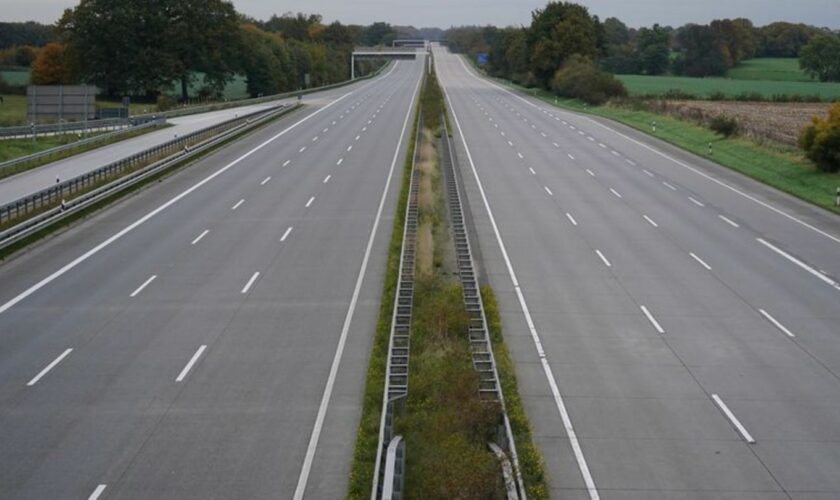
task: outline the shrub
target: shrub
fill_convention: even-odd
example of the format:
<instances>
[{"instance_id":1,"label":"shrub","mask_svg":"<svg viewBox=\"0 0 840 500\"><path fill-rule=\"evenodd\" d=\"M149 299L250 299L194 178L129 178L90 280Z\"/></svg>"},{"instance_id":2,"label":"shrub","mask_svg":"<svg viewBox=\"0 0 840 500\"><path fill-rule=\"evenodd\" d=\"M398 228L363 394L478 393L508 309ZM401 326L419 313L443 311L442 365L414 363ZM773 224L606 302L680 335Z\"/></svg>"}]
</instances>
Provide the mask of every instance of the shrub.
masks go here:
<instances>
[{"instance_id":1,"label":"shrub","mask_svg":"<svg viewBox=\"0 0 840 500\"><path fill-rule=\"evenodd\" d=\"M710 101L723 101L727 100L727 97L725 93L721 91L715 91L711 93L710 93L708 97Z\"/></svg>"},{"instance_id":2,"label":"shrub","mask_svg":"<svg viewBox=\"0 0 840 500\"><path fill-rule=\"evenodd\" d=\"M161 112L169 110L175 107L177 104L176 100L172 96L165 94L160 94L157 98L156 102L158 111L162 111Z\"/></svg>"},{"instance_id":3,"label":"shrub","mask_svg":"<svg viewBox=\"0 0 840 500\"><path fill-rule=\"evenodd\" d=\"M617 79L611 74L598 69L591 60L578 55L572 55L561 69L556 72L552 82L552 88L558 95L566 97L577 98L593 105L599 105L614 97L627 97L627 92L622 82Z\"/></svg>"},{"instance_id":4,"label":"shrub","mask_svg":"<svg viewBox=\"0 0 840 500\"><path fill-rule=\"evenodd\" d=\"M739 126L737 121L735 118L722 115L718 115L711 120L709 127L711 130L727 138L733 136L738 130Z\"/></svg>"},{"instance_id":5,"label":"shrub","mask_svg":"<svg viewBox=\"0 0 840 500\"><path fill-rule=\"evenodd\" d=\"M804 128L800 134L799 145L805 152L807 157L818 165L820 169L826 172L836 172L840 170L840 103L836 103L831 106L827 119L813 117L812 124Z\"/></svg>"}]
</instances>

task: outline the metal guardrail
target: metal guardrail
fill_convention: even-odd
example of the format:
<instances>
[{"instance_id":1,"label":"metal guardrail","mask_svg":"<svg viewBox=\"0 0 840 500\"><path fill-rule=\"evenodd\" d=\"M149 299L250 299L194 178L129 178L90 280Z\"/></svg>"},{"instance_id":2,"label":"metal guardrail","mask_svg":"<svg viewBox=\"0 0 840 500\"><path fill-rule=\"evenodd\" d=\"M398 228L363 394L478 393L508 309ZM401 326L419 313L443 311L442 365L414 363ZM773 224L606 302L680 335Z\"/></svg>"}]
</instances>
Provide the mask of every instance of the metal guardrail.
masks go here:
<instances>
[{"instance_id":1,"label":"metal guardrail","mask_svg":"<svg viewBox=\"0 0 840 500\"><path fill-rule=\"evenodd\" d=\"M118 118L111 119L89 120L88 121L30 125L6 127L0 128L0 139L28 138L40 135L57 135L85 131L89 132L93 131L108 130L130 126L131 122Z\"/></svg>"},{"instance_id":2,"label":"metal guardrail","mask_svg":"<svg viewBox=\"0 0 840 500\"><path fill-rule=\"evenodd\" d=\"M405 472L405 442L401 436L395 436L391 441L387 449L384 476L393 479L384 483L382 493L382 500L401 500L403 496Z\"/></svg>"},{"instance_id":3,"label":"metal guardrail","mask_svg":"<svg viewBox=\"0 0 840 500\"><path fill-rule=\"evenodd\" d=\"M388 468L387 463L392 444L400 438L392 436L394 414L407 397L411 323L414 294L415 260L418 217L419 171L416 167L419 140L415 139L405 217L399 270L393 310L386 366L385 385L383 392L383 403L371 496L372 500L401 497L385 497L385 491L399 491L401 496L405 455L404 450L401 456L402 464L397 467ZM418 123L417 134L418 139L422 127ZM400 487L395 489L395 483L399 483ZM384 459L386 466L381 467Z\"/></svg>"},{"instance_id":4,"label":"metal guardrail","mask_svg":"<svg viewBox=\"0 0 840 500\"><path fill-rule=\"evenodd\" d=\"M53 157L69 151L89 145L101 142L106 142L122 134L164 125L167 122L163 119L156 119L131 127L122 128L112 132L96 135L92 137L52 148L25 156L13 159L0 163L0 173L8 169L29 163L39 161L45 158Z\"/></svg>"},{"instance_id":5,"label":"metal guardrail","mask_svg":"<svg viewBox=\"0 0 840 500\"><path fill-rule=\"evenodd\" d=\"M33 228L40 229L41 224L89 200L92 193L99 199L99 195L109 195L118 187L123 187L127 179L132 180L150 170L156 170L169 164L189 157L198 151L250 126L254 126L268 119L297 107L292 105L286 105L245 115L181 137L120 160L0 207L0 223L7 223L15 219L24 219L22 222L0 232L0 248L8 245L26 235L31 234ZM138 171L117 179L103 186L95 186L126 171L141 166L150 161L154 162ZM92 192L82 194L69 202L63 201L72 194L83 192L93 188Z\"/></svg>"},{"instance_id":6,"label":"metal guardrail","mask_svg":"<svg viewBox=\"0 0 840 500\"><path fill-rule=\"evenodd\" d=\"M506 410L493 352L483 304L477 280L472 252L464 216L459 178L454 165L455 160L446 126L446 120L441 118L444 130L440 137L441 147L441 166L445 177L448 211L455 244L456 261L462 288L462 295L469 319L469 327L468 332L473 365L479 376L479 396L483 401L497 402L501 405L502 415L499 436L501 448L506 450L512 458L518 492L517 498L525 499L526 495L519 465L518 457L512 431Z\"/></svg>"}]
</instances>

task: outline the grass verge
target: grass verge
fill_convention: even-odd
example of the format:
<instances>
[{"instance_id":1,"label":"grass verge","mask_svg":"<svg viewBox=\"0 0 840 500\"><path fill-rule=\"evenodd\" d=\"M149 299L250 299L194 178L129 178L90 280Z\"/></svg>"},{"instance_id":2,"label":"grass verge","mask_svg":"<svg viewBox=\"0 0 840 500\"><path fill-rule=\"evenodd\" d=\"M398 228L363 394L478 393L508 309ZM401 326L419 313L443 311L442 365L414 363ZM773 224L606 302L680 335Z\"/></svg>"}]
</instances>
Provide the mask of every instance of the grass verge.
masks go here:
<instances>
[{"instance_id":1,"label":"grass verge","mask_svg":"<svg viewBox=\"0 0 840 500\"><path fill-rule=\"evenodd\" d=\"M528 89L502 79L492 78L496 82L539 98L547 103L577 112L591 114L613 120L655 137L696 155L738 172L833 213L840 213L840 207L834 207L835 190L840 184L840 175L821 172L796 149L781 145L759 144L744 138L736 137L725 139L706 128L664 115L609 105L595 107L587 106L578 100L557 98L546 90ZM656 134L652 133L651 124L655 120L657 124ZM712 154L708 151L712 143Z\"/></svg>"},{"instance_id":2,"label":"grass verge","mask_svg":"<svg viewBox=\"0 0 840 500\"><path fill-rule=\"evenodd\" d=\"M416 141L419 117L418 112L407 146L403 169L402 182L398 198L389 247L379 312L365 384L361 417L356 436L353 457L349 479L347 499L369 499L373 481L373 473L377 450L389 337L399 270L403 233L413 157Z\"/></svg>"},{"instance_id":3,"label":"grass verge","mask_svg":"<svg viewBox=\"0 0 840 500\"><path fill-rule=\"evenodd\" d=\"M34 243L43 238L75 223L107 207L114 202L142 189L151 184L171 175L228 145L245 137L292 113L301 108L293 108L288 111L280 114L253 128L236 134L213 146L189 158L177 162L167 168L136 183L124 189L114 193L69 216L53 223L19 241L0 250L0 261L4 260L20 250Z\"/></svg>"}]
</instances>

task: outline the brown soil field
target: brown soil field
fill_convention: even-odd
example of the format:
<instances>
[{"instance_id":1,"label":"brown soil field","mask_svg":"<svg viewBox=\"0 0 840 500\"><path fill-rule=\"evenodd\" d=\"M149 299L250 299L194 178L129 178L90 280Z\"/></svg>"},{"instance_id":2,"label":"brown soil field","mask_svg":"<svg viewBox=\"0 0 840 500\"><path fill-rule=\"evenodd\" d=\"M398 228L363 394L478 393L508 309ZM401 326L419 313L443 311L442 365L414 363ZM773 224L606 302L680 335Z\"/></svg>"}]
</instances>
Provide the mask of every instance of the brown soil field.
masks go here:
<instances>
[{"instance_id":1,"label":"brown soil field","mask_svg":"<svg viewBox=\"0 0 840 500\"><path fill-rule=\"evenodd\" d=\"M800 130L811 122L813 116L825 117L831 104L827 103L775 103L753 102L661 100L663 101L650 101L651 111L667 114L679 118L707 124L712 118L721 115L735 118L739 124L739 133L760 141L769 140L792 146L796 146Z\"/></svg>"}]
</instances>

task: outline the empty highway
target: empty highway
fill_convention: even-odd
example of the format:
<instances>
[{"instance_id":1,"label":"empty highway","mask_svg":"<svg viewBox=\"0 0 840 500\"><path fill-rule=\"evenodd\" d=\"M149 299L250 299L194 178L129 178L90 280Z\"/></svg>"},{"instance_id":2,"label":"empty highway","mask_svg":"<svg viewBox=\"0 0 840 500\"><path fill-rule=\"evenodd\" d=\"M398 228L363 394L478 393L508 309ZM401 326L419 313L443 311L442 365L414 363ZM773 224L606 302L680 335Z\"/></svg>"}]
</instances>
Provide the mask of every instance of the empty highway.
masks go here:
<instances>
[{"instance_id":1,"label":"empty highway","mask_svg":"<svg viewBox=\"0 0 840 500\"><path fill-rule=\"evenodd\" d=\"M637 499L710 498L840 498L840 220L836 217L617 124L560 110L538 100L516 94L480 76L458 57L435 47L435 62L452 110L456 149L485 265L484 272L498 295L507 342L515 361L520 388L538 445L545 458L553 497Z\"/></svg>"},{"instance_id":2,"label":"empty highway","mask_svg":"<svg viewBox=\"0 0 840 500\"><path fill-rule=\"evenodd\" d=\"M310 97L309 105L45 241L0 266L0 497L21 499L74 498L301 498L338 498L345 494L395 205L423 61L394 63L381 77Z\"/></svg>"}]
</instances>

